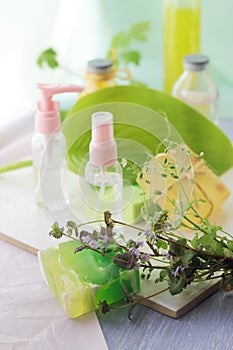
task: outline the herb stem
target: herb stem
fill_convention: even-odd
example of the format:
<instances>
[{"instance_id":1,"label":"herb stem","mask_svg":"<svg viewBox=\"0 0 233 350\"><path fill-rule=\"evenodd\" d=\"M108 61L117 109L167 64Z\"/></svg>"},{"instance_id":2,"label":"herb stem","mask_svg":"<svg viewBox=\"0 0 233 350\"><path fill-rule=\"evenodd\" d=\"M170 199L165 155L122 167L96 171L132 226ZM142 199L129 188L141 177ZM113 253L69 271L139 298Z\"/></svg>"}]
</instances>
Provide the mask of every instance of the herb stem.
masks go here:
<instances>
[{"instance_id":1,"label":"herb stem","mask_svg":"<svg viewBox=\"0 0 233 350\"><path fill-rule=\"evenodd\" d=\"M208 234L208 232L206 231L201 227L190 219L185 215L184 216L185 221L186 220L200 231L206 234Z\"/></svg>"},{"instance_id":2,"label":"herb stem","mask_svg":"<svg viewBox=\"0 0 233 350\"><path fill-rule=\"evenodd\" d=\"M14 170L25 167L30 166L32 166L32 160L23 160L25 161L18 162L4 166L0 168L0 173L2 173Z\"/></svg>"}]
</instances>

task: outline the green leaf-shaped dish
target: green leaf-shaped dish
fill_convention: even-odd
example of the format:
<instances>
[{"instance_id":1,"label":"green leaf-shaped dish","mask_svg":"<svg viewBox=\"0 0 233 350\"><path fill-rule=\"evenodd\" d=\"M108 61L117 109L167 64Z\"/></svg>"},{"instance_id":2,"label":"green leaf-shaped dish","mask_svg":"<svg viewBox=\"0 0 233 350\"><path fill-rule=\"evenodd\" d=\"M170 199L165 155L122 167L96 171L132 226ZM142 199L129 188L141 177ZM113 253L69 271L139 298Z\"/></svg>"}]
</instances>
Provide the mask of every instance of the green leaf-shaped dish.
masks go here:
<instances>
[{"instance_id":1,"label":"green leaf-shaped dish","mask_svg":"<svg viewBox=\"0 0 233 350\"><path fill-rule=\"evenodd\" d=\"M72 108L67 115L63 128L64 133L67 139L68 147L68 162L71 169L75 172L79 172L81 163L88 153L88 147L91 136L91 114L96 111L105 110L111 111L114 115L114 133L118 143L118 152L119 156L129 156L130 161L135 159L131 154L138 153L138 146L154 153L161 151L161 140L169 135L162 134L160 139L156 136L160 126L158 121L165 120L164 114L175 129L172 132L174 137L179 140L179 134L184 142L196 153L204 152L206 161L213 170L219 175L221 175L233 166L233 149L231 141L228 138L217 126L189 106L167 94L155 90L142 87L128 86L117 86L112 88L103 89L82 97Z\"/></svg>"}]
</instances>

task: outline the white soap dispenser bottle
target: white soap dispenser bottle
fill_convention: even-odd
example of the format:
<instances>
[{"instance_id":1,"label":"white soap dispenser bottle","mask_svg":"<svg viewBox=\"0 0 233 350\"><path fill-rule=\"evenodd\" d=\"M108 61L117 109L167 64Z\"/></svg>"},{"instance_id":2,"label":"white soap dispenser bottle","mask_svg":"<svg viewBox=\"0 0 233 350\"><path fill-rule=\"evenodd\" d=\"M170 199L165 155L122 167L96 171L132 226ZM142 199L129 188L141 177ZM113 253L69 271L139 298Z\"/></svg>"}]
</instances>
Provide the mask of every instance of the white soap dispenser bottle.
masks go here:
<instances>
[{"instance_id":1,"label":"white soap dispenser bottle","mask_svg":"<svg viewBox=\"0 0 233 350\"><path fill-rule=\"evenodd\" d=\"M66 182L66 172L67 168L66 163L66 154L67 152L66 141L60 127L60 105L58 101L52 101L53 95L66 92L81 92L84 88L77 85L71 84L36 84L41 93L41 97L38 102L36 115L35 116L35 133L32 139L32 154L35 182L35 198L38 205L44 207L50 211L58 211L67 207L68 195L65 190Z\"/></svg>"},{"instance_id":2,"label":"white soap dispenser bottle","mask_svg":"<svg viewBox=\"0 0 233 350\"><path fill-rule=\"evenodd\" d=\"M117 145L113 133L113 115L109 112L97 112L92 115L92 139L89 146L89 161L85 168L85 179L87 186L82 186L82 190L85 197L85 200L89 207L89 218L94 219L102 219L104 211L110 211L118 220L122 220L122 194L123 188L122 169L117 159Z\"/></svg>"}]
</instances>

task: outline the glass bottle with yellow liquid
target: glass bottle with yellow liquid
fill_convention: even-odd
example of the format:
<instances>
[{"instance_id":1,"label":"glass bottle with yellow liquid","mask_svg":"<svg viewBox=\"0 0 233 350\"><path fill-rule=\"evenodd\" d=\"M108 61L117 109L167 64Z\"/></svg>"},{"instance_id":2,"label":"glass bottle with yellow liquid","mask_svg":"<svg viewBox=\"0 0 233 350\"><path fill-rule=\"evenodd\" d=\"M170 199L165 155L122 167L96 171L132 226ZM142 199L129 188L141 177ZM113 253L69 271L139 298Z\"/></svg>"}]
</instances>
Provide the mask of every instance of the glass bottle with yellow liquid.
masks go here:
<instances>
[{"instance_id":1,"label":"glass bottle with yellow liquid","mask_svg":"<svg viewBox=\"0 0 233 350\"><path fill-rule=\"evenodd\" d=\"M113 61L108 59L95 59L87 62L87 70L84 77L85 83L85 88L83 92L78 96L81 97L97 90L110 87L117 85L117 80L130 80L131 76L130 72L126 69L117 68L113 67Z\"/></svg>"},{"instance_id":2,"label":"glass bottle with yellow liquid","mask_svg":"<svg viewBox=\"0 0 233 350\"><path fill-rule=\"evenodd\" d=\"M185 56L192 53L200 53L200 0L164 0L163 5L163 16L164 46L164 89L167 93L171 93L172 87L177 79L181 74L183 70L182 64L184 55Z\"/></svg>"}]
</instances>

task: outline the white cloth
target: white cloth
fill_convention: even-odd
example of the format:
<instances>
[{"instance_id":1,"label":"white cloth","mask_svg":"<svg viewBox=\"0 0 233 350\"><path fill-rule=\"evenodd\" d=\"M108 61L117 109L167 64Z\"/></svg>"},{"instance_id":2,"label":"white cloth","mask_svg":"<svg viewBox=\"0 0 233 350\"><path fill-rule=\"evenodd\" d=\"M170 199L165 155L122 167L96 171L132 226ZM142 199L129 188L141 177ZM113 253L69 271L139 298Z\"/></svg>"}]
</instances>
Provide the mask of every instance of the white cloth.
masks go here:
<instances>
[{"instance_id":1,"label":"white cloth","mask_svg":"<svg viewBox=\"0 0 233 350\"><path fill-rule=\"evenodd\" d=\"M55 298L51 293L44 282L41 275L37 258L33 255L0 240L0 350L55 350L75 349L102 350L107 349L106 343L97 319L95 313L89 313L77 319L72 320L67 317Z\"/></svg>"}]
</instances>

